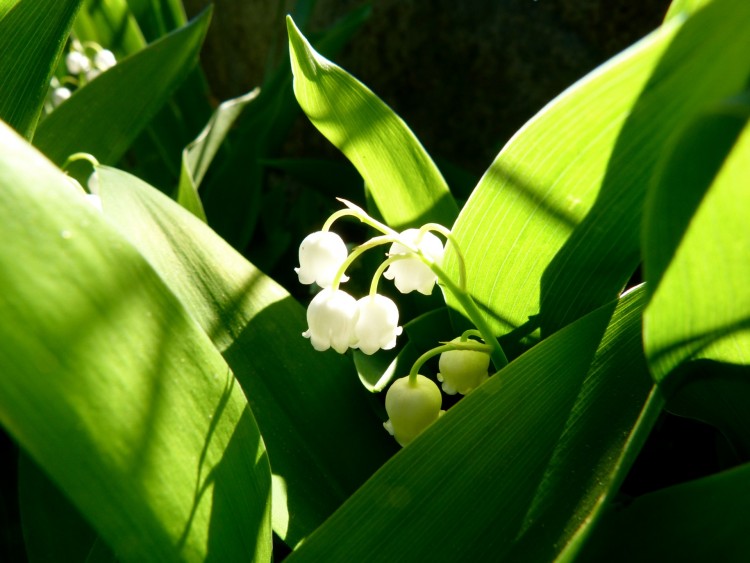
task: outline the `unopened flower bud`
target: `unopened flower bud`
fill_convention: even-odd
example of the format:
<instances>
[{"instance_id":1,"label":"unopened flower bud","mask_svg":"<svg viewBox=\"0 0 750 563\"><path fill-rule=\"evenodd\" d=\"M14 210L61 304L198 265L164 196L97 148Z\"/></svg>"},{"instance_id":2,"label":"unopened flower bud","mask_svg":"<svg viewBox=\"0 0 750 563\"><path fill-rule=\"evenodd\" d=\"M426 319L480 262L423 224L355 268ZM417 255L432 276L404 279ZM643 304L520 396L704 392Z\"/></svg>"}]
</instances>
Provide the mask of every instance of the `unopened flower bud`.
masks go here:
<instances>
[{"instance_id":1,"label":"unopened flower bud","mask_svg":"<svg viewBox=\"0 0 750 563\"><path fill-rule=\"evenodd\" d=\"M392 349L396 344L397 336L402 333L402 327L398 327L399 312L395 303L389 298L378 294L361 298L357 303L358 307L358 317L355 327L356 347L366 354L371 355L381 348L385 350Z\"/></svg>"},{"instance_id":2,"label":"unopened flower bud","mask_svg":"<svg viewBox=\"0 0 750 563\"><path fill-rule=\"evenodd\" d=\"M405 446L438 418L443 413L441 409L442 397L437 385L425 376L417 375L415 381L410 383L410 377L404 377L396 380L388 390L385 401L385 408L390 418L384 425L385 429L394 436L396 440L401 446Z\"/></svg>"},{"instance_id":3,"label":"unopened flower bud","mask_svg":"<svg viewBox=\"0 0 750 563\"><path fill-rule=\"evenodd\" d=\"M91 67L91 61L86 55L78 51L71 51L66 56L65 62L69 73L73 75L78 75L87 72Z\"/></svg>"},{"instance_id":4,"label":"unopened flower bud","mask_svg":"<svg viewBox=\"0 0 750 563\"><path fill-rule=\"evenodd\" d=\"M441 353L439 361L439 372L437 376L438 380L442 382L442 388L445 393L451 395L458 393L465 395L480 385L488 379L488 369L490 361L490 353L472 350L451 350ZM451 342L460 342L460 338L456 338Z\"/></svg>"},{"instance_id":5,"label":"unopened flower bud","mask_svg":"<svg viewBox=\"0 0 750 563\"><path fill-rule=\"evenodd\" d=\"M324 351L332 348L340 353L344 353L350 346L356 342L354 331L358 313L357 302L352 296L341 290L334 291L328 288L321 291L313 298L307 310L308 330L302 335L310 339L314 348L319 351Z\"/></svg>"},{"instance_id":6,"label":"unopened flower bud","mask_svg":"<svg viewBox=\"0 0 750 563\"><path fill-rule=\"evenodd\" d=\"M398 290L402 293L408 293L415 290L426 295L430 295L437 280L437 276L432 271L421 259L400 243L393 243L389 251L389 256L412 254L412 257L406 258L393 262L384 273L384 277L393 280ZM422 254L434 262L439 262L442 258L444 251L443 245L439 238L430 232L423 233L421 239L417 245L418 229L409 229L399 234L407 242L418 247Z\"/></svg>"},{"instance_id":7,"label":"unopened flower bud","mask_svg":"<svg viewBox=\"0 0 750 563\"><path fill-rule=\"evenodd\" d=\"M320 231L309 234L302 242L299 249L299 255L300 267L295 269L301 284L310 284L314 282L324 288L330 287L337 272L348 256L348 252L345 244L341 237L335 233L327 231ZM347 277L343 276L341 281L347 281Z\"/></svg>"}]
</instances>

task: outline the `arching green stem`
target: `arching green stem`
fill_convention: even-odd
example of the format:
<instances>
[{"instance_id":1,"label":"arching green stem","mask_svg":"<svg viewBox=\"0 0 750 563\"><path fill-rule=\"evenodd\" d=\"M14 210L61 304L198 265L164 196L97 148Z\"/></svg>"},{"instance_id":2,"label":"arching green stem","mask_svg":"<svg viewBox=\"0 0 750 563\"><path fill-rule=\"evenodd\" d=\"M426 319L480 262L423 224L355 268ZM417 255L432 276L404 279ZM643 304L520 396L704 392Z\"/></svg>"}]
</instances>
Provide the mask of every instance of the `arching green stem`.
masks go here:
<instances>
[{"instance_id":1,"label":"arching green stem","mask_svg":"<svg viewBox=\"0 0 750 563\"><path fill-rule=\"evenodd\" d=\"M478 330L482 338L491 348L491 360L496 370L502 369L508 362L507 358L498 341L470 294L459 287L452 281L438 265L426 259L425 261L436 275L446 289L450 292L463 308L470 320Z\"/></svg>"},{"instance_id":2,"label":"arching green stem","mask_svg":"<svg viewBox=\"0 0 750 563\"><path fill-rule=\"evenodd\" d=\"M347 209L340 210L331 215L324 224L322 228L324 232L329 230L335 221L342 217L349 216L355 217L365 224L379 231L384 234L394 237L398 237L399 233L386 225L370 217L364 210L352 203L342 198L336 198L346 205Z\"/></svg>"},{"instance_id":3,"label":"arching green stem","mask_svg":"<svg viewBox=\"0 0 750 563\"><path fill-rule=\"evenodd\" d=\"M398 254L400 255L395 255L388 258L378 267L373 276L370 287L369 294L371 297L377 293L377 289L380 278L388 267L393 263L397 261L410 258L411 256L407 254Z\"/></svg>"},{"instance_id":4,"label":"arching green stem","mask_svg":"<svg viewBox=\"0 0 750 563\"><path fill-rule=\"evenodd\" d=\"M451 231L442 225L435 223L429 223L424 225L420 229L420 233L419 238L421 238L422 234L429 231L434 231L443 235L451 245L455 252L458 258L459 270L459 281L458 286L464 291L466 291L466 269L465 260L460 248Z\"/></svg>"},{"instance_id":5,"label":"arching green stem","mask_svg":"<svg viewBox=\"0 0 750 563\"><path fill-rule=\"evenodd\" d=\"M337 291L347 268L362 254L366 251L377 246L395 242L392 236L381 236L375 237L355 248L348 256L337 272L332 282L331 290Z\"/></svg>"},{"instance_id":6,"label":"arching green stem","mask_svg":"<svg viewBox=\"0 0 750 563\"><path fill-rule=\"evenodd\" d=\"M90 163L93 167L100 166L98 161L92 154L82 152L78 152L70 155L65 161L62 166L62 170L66 170L72 163L80 160L84 160Z\"/></svg>"},{"instance_id":7,"label":"arching green stem","mask_svg":"<svg viewBox=\"0 0 750 563\"><path fill-rule=\"evenodd\" d=\"M422 366L431 358L447 351L456 350L471 350L485 352L491 352L491 346L472 341L468 341L464 343L445 343L424 353L416 360L411 369L409 375L409 383L413 385L416 383L416 378Z\"/></svg>"},{"instance_id":8,"label":"arching green stem","mask_svg":"<svg viewBox=\"0 0 750 563\"><path fill-rule=\"evenodd\" d=\"M482 336L481 332L475 329L469 329L465 331L464 332L460 337L460 341L463 342L467 341L468 337L471 336L476 336L480 338L482 338Z\"/></svg>"}]
</instances>

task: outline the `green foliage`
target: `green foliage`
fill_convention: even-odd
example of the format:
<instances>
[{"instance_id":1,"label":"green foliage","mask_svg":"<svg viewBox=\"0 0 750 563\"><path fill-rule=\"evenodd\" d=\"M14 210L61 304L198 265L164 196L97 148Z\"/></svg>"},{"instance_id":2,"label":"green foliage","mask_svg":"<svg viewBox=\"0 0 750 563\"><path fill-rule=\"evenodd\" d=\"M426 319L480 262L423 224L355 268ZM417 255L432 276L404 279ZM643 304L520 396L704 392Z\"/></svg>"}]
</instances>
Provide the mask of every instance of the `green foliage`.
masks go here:
<instances>
[{"instance_id":1,"label":"green foliage","mask_svg":"<svg viewBox=\"0 0 750 563\"><path fill-rule=\"evenodd\" d=\"M32 138L40 115L51 77L76 14L83 0L20 0L14 4L4 3L0 23L0 92L0 118L28 139Z\"/></svg>"},{"instance_id":2,"label":"green foliage","mask_svg":"<svg viewBox=\"0 0 750 563\"><path fill-rule=\"evenodd\" d=\"M287 23L289 58L270 64L260 88L222 103L215 102L197 63L211 11L188 22L179 0L0 1L0 345L0 426L12 439L10 462L18 468L0 484L0 560L22 552L28 561L270 561L288 557L291 561L430 560L553 561L744 559L750 452L750 292L746 291L750 162L750 5L744 0L676 0L661 27L560 94L510 140L475 187L454 198L438 167L403 120L366 86L330 60L367 19L368 8L358 9L318 34L306 32L315 2L299 2ZM359 243L371 227L386 237L357 247L343 290L363 296L387 246L399 241L442 287L430 297L399 295L388 280L370 285L401 308L397 346L377 353L316 351L302 335L314 314L301 305L312 297L292 275L301 238L324 227L336 196L368 203L371 215L353 206L338 216L333 231ZM402 450L382 427L388 415L381 392L410 372L431 390L438 371L435 349L469 329L471 349L492 355L496 373L465 397L442 395L445 412ZM646 491L633 486L634 475L650 471L641 450L670 410L716 428L712 470L686 483L676 471ZM117 64L94 79L81 77L72 96L50 112L50 80L64 79L66 50L92 42L117 54ZM282 150L299 117L306 117L349 161L320 160ZM433 259L397 231L425 224L446 239L445 259ZM641 265L644 285L632 277Z\"/></svg>"}]
</instances>

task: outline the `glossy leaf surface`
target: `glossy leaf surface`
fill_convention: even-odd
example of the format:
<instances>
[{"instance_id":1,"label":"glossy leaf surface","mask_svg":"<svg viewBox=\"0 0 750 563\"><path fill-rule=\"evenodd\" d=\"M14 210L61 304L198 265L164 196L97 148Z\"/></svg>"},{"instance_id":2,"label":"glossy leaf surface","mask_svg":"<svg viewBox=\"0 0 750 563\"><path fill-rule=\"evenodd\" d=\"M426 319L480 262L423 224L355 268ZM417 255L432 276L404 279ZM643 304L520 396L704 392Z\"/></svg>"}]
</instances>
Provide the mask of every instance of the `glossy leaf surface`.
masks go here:
<instances>
[{"instance_id":1,"label":"glossy leaf surface","mask_svg":"<svg viewBox=\"0 0 750 563\"><path fill-rule=\"evenodd\" d=\"M5 242L0 249L0 364L0 423L50 476L123 561L233 559L257 556L261 561L270 558L270 473L263 443L245 397L224 360L147 262L87 201L80 189L40 154L7 127L0 124L0 226Z\"/></svg>"},{"instance_id":2,"label":"glossy leaf surface","mask_svg":"<svg viewBox=\"0 0 750 563\"><path fill-rule=\"evenodd\" d=\"M245 260L205 224L164 195L130 175L112 168L98 167L104 211L157 270L226 358L247 396L263 433L274 475L274 530L292 546L311 532L387 459L396 448L368 404L367 392L361 387L349 359L332 352L316 352L301 334L306 328L304 309L281 287Z\"/></svg>"}]
</instances>

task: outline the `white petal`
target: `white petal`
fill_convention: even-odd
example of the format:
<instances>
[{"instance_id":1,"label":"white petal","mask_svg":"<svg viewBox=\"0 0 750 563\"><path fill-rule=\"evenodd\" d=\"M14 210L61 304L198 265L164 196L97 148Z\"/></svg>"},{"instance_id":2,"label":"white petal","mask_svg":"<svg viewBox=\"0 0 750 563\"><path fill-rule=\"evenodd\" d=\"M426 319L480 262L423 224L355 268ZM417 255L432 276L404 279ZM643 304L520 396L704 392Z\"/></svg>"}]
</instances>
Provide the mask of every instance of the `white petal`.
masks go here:
<instances>
[{"instance_id":1,"label":"white petal","mask_svg":"<svg viewBox=\"0 0 750 563\"><path fill-rule=\"evenodd\" d=\"M302 242L299 249L299 255L300 267L295 269L299 277L300 283L307 284L316 283L324 288L330 287L337 272L348 256L348 251L344 242L337 233L318 231L307 236ZM347 281L347 277L343 276L341 281Z\"/></svg>"}]
</instances>

